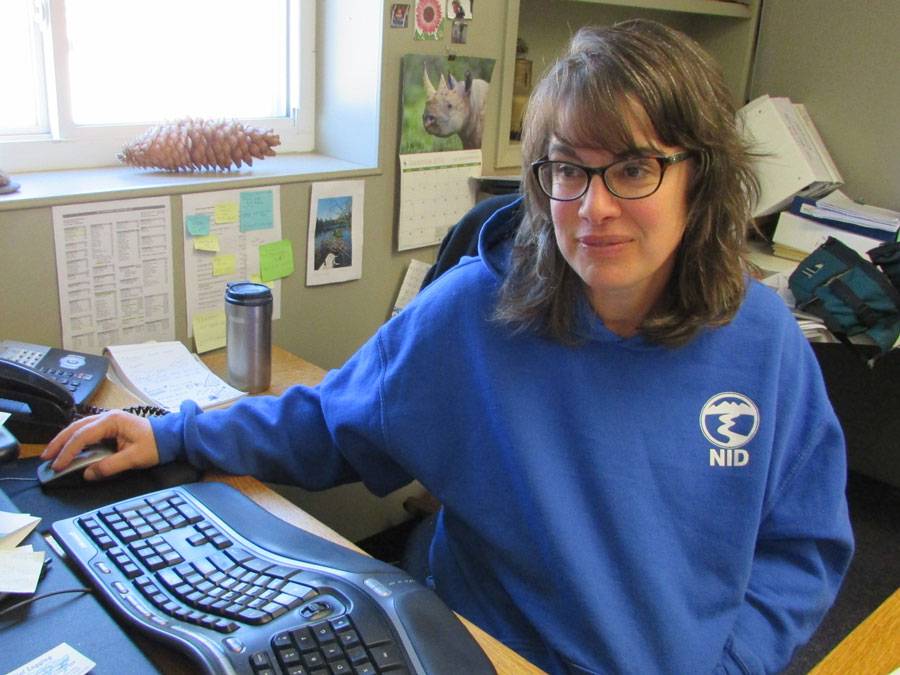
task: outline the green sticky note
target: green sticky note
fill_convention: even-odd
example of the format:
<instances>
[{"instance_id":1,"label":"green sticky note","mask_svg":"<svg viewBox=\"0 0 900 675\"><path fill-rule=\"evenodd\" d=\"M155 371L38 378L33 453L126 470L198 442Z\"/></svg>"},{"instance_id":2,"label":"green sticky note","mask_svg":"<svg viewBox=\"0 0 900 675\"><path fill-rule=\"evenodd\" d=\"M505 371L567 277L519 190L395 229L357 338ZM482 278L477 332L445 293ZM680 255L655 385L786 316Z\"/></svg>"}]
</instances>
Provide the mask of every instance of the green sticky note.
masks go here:
<instances>
[{"instance_id":1,"label":"green sticky note","mask_svg":"<svg viewBox=\"0 0 900 675\"><path fill-rule=\"evenodd\" d=\"M205 236L210 234L210 225L211 217L207 214L193 214L185 217L186 228L189 234L195 236Z\"/></svg>"},{"instance_id":2,"label":"green sticky note","mask_svg":"<svg viewBox=\"0 0 900 675\"><path fill-rule=\"evenodd\" d=\"M285 277L293 273L294 268L291 241L285 239L278 241L259 245L260 277L263 282Z\"/></svg>"},{"instance_id":3,"label":"green sticky note","mask_svg":"<svg viewBox=\"0 0 900 675\"><path fill-rule=\"evenodd\" d=\"M273 192L268 190L243 192L240 195L240 231L247 231L265 229L270 229L274 227L273 205Z\"/></svg>"},{"instance_id":4,"label":"green sticky note","mask_svg":"<svg viewBox=\"0 0 900 675\"><path fill-rule=\"evenodd\" d=\"M192 324L196 349L196 353L203 353L226 345L226 319L224 310L214 310L193 315Z\"/></svg>"},{"instance_id":5,"label":"green sticky note","mask_svg":"<svg viewBox=\"0 0 900 675\"><path fill-rule=\"evenodd\" d=\"M213 259L213 276L219 276L233 274L236 269L236 258L234 254L223 254L221 255L216 255Z\"/></svg>"}]
</instances>

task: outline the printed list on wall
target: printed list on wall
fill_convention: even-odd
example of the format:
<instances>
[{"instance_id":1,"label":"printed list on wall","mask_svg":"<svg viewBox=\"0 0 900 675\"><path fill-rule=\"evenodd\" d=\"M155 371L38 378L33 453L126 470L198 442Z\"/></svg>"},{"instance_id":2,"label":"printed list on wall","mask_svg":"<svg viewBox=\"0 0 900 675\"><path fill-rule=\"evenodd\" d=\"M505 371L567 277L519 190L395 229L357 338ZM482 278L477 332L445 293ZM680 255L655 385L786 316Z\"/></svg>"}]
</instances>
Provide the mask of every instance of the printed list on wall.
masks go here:
<instances>
[{"instance_id":1,"label":"printed list on wall","mask_svg":"<svg viewBox=\"0 0 900 675\"><path fill-rule=\"evenodd\" d=\"M175 340L170 202L168 196L53 207L53 218L63 348L99 355L107 345L133 343L154 340Z\"/></svg>"}]
</instances>

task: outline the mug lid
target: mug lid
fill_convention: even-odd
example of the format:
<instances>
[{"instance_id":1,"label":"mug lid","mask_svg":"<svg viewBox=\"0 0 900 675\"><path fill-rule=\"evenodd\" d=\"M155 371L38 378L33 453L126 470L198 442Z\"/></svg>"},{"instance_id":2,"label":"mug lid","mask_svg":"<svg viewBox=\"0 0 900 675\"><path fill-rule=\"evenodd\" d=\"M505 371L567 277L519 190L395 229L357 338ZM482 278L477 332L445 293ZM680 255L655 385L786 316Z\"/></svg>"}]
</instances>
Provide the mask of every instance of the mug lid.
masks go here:
<instances>
[{"instance_id":1,"label":"mug lid","mask_svg":"<svg viewBox=\"0 0 900 675\"><path fill-rule=\"evenodd\" d=\"M271 289L267 286L263 284L247 281L227 282L225 297L226 301L238 304L245 304L249 305L264 304L272 299Z\"/></svg>"}]
</instances>

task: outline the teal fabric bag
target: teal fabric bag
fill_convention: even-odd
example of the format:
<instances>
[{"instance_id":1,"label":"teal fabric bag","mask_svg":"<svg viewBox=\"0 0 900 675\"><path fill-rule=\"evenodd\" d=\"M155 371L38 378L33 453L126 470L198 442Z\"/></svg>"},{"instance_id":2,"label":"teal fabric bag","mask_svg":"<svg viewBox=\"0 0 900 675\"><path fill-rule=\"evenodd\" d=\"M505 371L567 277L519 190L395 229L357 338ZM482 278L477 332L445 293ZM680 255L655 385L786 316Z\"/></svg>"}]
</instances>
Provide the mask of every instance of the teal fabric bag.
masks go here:
<instances>
[{"instance_id":1,"label":"teal fabric bag","mask_svg":"<svg viewBox=\"0 0 900 675\"><path fill-rule=\"evenodd\" d=\"M821 318L829 330L841 340L849 343L849 337L865 334L877 345L882 355L893 347L900 335L900 293L877 267L835 238L830 238L801 262L789 278L789 286L795 298L797 308Z\"/></svg>"}]
</instances>

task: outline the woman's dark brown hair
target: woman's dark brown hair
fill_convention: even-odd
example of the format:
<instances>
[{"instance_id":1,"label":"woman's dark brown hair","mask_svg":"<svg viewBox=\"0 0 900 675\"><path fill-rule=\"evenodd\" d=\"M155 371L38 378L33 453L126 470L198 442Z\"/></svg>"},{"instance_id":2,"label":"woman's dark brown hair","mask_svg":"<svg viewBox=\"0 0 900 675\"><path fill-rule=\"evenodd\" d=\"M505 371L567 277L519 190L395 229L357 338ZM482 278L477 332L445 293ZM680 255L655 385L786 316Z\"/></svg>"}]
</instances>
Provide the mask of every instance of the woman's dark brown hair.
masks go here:
<instances>
[{"instance_id":1,"label":"woman's dark brown hair","mask_svg":"<svg viewBox=\"0 0 900 675\"><path fill-rule=\"evenodd\" d=\"M675 347L689 342L703 327L727 325L739 308L746 290L745 238L752 225L751 210L759 189L752 168L752 153L736 124L734 106L720 69L695 41L680 32L651 21L634 20L607 27L587 27L577 31L566 52L536 86L526 111L522 149L522 176L525 199L524 218L516 236L509 272L501 291L495 317L525 330L530 329L567 344L577 343L574 328L577 299L583 292L583 283L565 261L556 245L548 199L537 184L529 165L545 156L553 136L571 147L623 152L635 147L625 114L626 107L636 105L644 110L659 143L691 151L693 158L693 177L689 187L687 224L666 293L644 320L639 331L652 342Z\"/></svg>"}]
</instances>

